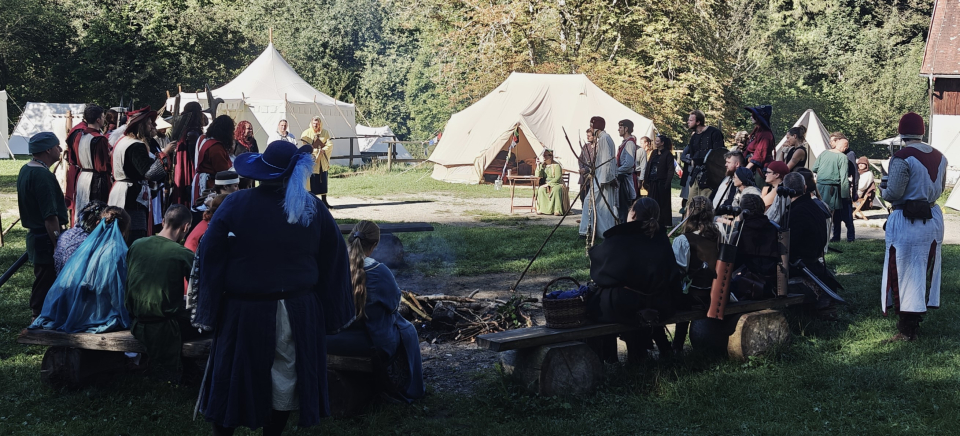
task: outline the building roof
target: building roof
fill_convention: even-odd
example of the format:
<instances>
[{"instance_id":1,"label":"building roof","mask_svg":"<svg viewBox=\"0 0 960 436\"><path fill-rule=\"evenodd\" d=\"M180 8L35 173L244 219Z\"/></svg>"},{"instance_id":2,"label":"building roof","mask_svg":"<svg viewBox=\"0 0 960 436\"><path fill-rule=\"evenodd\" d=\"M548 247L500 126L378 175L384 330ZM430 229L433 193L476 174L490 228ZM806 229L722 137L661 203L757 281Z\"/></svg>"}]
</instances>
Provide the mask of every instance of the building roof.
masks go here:
<instances>
[{"instance_id":1,"label":"building roof","mask_svg":"<svg viewBox=\"0 0 960 436\"><path fill-rule=\"evenodd\" d=\"M935 4L920 72L921 75L944 76L955 76L960 77L960 0L937 0Z\"/></svg>"}]
</instances>

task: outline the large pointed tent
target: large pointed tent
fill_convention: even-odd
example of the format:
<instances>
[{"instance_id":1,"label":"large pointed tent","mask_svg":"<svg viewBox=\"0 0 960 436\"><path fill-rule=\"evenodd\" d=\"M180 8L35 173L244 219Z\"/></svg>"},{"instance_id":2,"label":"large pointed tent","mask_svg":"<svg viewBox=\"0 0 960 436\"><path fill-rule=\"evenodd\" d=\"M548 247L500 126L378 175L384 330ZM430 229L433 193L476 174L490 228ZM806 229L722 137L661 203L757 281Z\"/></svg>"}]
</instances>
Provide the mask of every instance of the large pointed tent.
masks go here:
<instances>
[{"instance_id":1,"label":"large pointed tent","mask_svg":"<svg viewBox=\"0 0 960 436\"><path fill-rule=\"evenodd\" d=\"M810 156L807 157L806 167L811 168L820 154L825 151L832 148L829 141L829 133L815 113L813 109L807 109L792 127L805 126L807 129L805 137L810 149ZM788 136L785 133L783 137L776 147L778 152L783 148Z\"/></svg>"},{"instance_id":2,"label":"large pointed tent","mask_svg":"<svg viewBox=\"0 0 960 436\"><path fill-rule=\"evenodd\" d=\"M571 185L578 185L578 163L564 136L564 127L576 152L580 154L579 139L585 140L585 132L592 116L602 116L606 122L606 129L618 145L621 141L616 132L617 122L626 118L634 122L634 135L652 137L655 130L652 121L628 108L603 91L582 74L560 75L518 73L514 72L500 85L479 101L450 118L436 147L428 160L435 163L432 177L438 180L463 183L481 183L485 174L499 173L503 163L502 157L513 142L511 138L516 134L518 140L514 150L518 161L530 163L546 148L554 151L556 161L572 176Z\"/></svg>"},{"instance_id":3,"label":"large pointed tent","mask_svg":"<svg viewBox=\"0 0 960 436\"><path fill-rule=\"evenodd\" d=\"M219 114L227 114L237 122L244 120L252 122L256 138L262 149L267 145L269 135L274 133L281 118L288 121L288 130L298 137L309 126L313 116L320 116L324 121L324 126L334 137L350 138L355 136L355 105L339 101L317 90L299 76L274 47L272 41L259 57L232 81L212 91L213 96L225 100L218 110ZM190 101L199 101L206 109L208 101L204 92L179 94L181 108ZM349 155L349 139L335 139L333 155ZM171 96L166 103L167 110L172 112L177 99Z\"/></svg>"}]
</instances>

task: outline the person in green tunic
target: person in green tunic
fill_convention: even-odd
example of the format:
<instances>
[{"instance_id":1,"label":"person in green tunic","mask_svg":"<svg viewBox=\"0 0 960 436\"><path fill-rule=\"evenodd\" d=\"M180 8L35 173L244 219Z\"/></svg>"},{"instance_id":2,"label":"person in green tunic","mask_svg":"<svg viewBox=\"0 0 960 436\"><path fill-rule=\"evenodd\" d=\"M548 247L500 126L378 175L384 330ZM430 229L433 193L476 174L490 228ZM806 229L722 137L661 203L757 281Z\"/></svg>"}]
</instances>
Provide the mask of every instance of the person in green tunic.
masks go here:
<instances>
[{"instance_id":1,"label":"person in green tunic","mask_svg":"<svg viewBox=\"0 0 960 436\"><path fill-rule=\"evenodd\" d=\"M22 226L28 230L26 248L29 260L34 264L34 281L29 303L34 318L40 315L47 294L57 277L53 253L63 227L69 222L63 193L54 175L49 169L51 165L57 162L62 151L59 140L52 132L41 132L30 138L28 150L33 157L31 161L21 167L17 180L17 199Z\"/></svg>"},{"instance_id":2,"label":"person in green tunic","mask_svg":"<svg viewBox=\"0 0 960 436\"><path fill-rule=\"evenodd\" d=\"M843 153L836 149L830 149L819 155L811 170L816 174L816 184L822 200L825 204L835 211L841 209L843 200L850 198L850 189L848 177L848 168L849 162L847 156Z\"/></svg>"},{"instance_id":3,"label":"person in green tunic","mask_svg":"<svg viewBox=\"0 0 960 436\"><path fill-rule=\"evenodd\" d=\"M129 249L127 257L128 270L127 275L125 305L132 319L131 333L145 345L150 362L152 375L161 380L179 382L182 368L180 357L183 340L197 336L196 330L189 326L189 313L184 306L184 281L189 277L195 254L178 242L188 234L192 221L191 209L179 204L174 204L165 212L162 231L157 235L137 240Z\"/></svg>"},{"instance_id":4,"label":"person in green tunic","mask_svg":"<svg viewBox=\"0 0 960 436\"><path fill-rule=\"evenodd\" d=\"M539 214L544 214L563 215L569 206L569 202L568 191L564 189L562 177L563 173L561 165L555 162L553 158L553 151L547 148L543 153L543 160L537 167L537 176L546 179L546 183L538 188L537 199L537 210Z\"/></svg>"}]
</instances>

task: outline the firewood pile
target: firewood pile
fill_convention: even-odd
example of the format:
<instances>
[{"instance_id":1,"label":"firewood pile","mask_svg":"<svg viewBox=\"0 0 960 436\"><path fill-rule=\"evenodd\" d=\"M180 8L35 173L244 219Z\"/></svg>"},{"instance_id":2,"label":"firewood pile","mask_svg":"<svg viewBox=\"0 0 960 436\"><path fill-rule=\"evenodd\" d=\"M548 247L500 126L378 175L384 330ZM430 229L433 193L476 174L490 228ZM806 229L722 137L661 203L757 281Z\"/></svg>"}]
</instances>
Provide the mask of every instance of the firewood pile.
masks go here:
<instances>
[{"instance_id":1,"label":"firewood pile","mask_svg":"<svg viewBox=\"0 0 960 436\"><path fill-rule=\"evenodd\" d=\"M517 295L507 299L482 299L470 297L443 295L445 294L419 295L402 290L400 313L416 325L420 334L432 343L451 341L472 342L477 335L517 328L534 326L534 319L531 312L539 309L538 299Z\"/></svg>"}]
</instances>

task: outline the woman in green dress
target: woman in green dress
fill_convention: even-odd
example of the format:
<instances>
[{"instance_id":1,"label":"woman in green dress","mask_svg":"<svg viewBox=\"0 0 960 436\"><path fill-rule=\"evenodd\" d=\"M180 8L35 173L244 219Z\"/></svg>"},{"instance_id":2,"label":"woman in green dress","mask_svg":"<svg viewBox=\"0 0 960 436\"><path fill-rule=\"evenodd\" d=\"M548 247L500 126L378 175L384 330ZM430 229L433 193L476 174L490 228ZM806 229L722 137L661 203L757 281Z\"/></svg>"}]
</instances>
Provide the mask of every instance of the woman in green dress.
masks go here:
<instances>
[{"instance_id":1,"label":"woman in green dress","mask_svg":"<svg viewBox=\"0 0 960 436\"><path fill-rule=\"evenodd\" d=\"M536 206L539 214L544 214L563 215L569 206L568 192L564 187L562 178L563 172L561 165L555 162L553 158L553 151L548 149L543 152L543 160L537 167L537 176L545 179L545 183L538 187Z\"/></svg>"}]
</instances>

